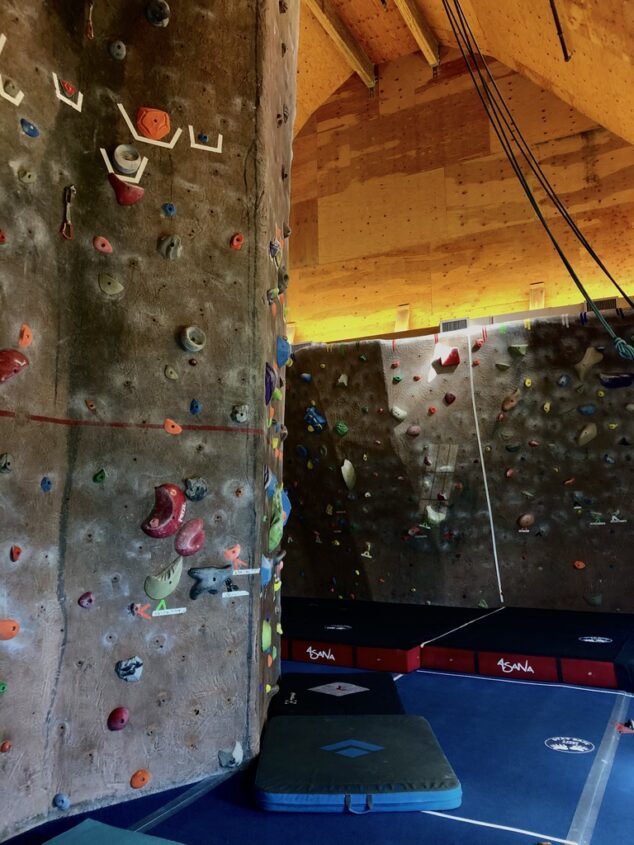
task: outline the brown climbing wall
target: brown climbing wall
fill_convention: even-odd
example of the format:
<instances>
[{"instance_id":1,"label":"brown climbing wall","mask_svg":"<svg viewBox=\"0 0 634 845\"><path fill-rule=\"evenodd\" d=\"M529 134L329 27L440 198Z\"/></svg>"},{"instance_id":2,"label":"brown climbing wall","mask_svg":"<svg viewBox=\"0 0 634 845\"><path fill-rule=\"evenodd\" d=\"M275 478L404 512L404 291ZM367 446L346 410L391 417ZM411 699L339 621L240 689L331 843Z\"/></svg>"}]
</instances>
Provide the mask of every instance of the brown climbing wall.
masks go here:
<instances>
[{"instance_id":1,"label":"brown climbing wall","mask_svg":"<svg viewBox=\"0 0 634 845\"><path fill-rule=\"evenodd\" d=\"M604 330L592 321L586 327L571 319L569 325L559 320L491 326L483 335L463 333L404 340L309 346L297 349L288 387L287 416L289 431L286 472L294 507L286 539L288 558L284 588L288 595L450 605L493 606L500 604L500 587L508 605L570 609L634 610L631 544L634 540L633 484L634 462L634 367L618 357ZM634 320L610 317L620 335L631 341ZM475 399L485 474L476 433L471 388ZM586 371L575 366L585 358L596 363ZM326 418L327 427L321 431L314 409ZM608 380L606 374L632 373ZM489 512L484 475L492 504ZM495 535L495 555L489 513Z\"/></svg>"},{"instance_id":2,"label":"brown climbing wall","mask_svg":"<svg viewBox=\"0 0 634 845\"><path fill-rule=\"evenodd\" d=\"M262 486L266 467L281 480L282 388L265 402L265 362L276 362L276 337L284 333L278 265L287 261L284 228L289 215L288 178L296 60L297 4L232 0L206 4L177 4L160 27L162 2L43 3L9 1L0 11L0 200L0 581L0 618L20 625L0 621L0 840L59 812L52 801L75 812L198 779L238 762L240 744L246 758L257 750L265 705L278 673L279 576L260 582L261 554L273 553L267 522L277 515ZM119 205L107 173L118 144L133 144L142 158L129 182L113 182L134 204ZM115 664L140 657L143 672L137 683L117 676ZM207 542L195 530L175 538L173 530L182 520L202 519ZM143 530L161 484L167 498ZM190 481L197 478L206 478L209 493L201 499ZM112 710L127 709L128 725L117 728ZM151 579L180 557L183 569ZM138 107L155 108L169 115L147 113L139 124ZM64 237L65 196L72 202ZM151 779L132 778L147 769Z\"/></svg>"}]
</instances>

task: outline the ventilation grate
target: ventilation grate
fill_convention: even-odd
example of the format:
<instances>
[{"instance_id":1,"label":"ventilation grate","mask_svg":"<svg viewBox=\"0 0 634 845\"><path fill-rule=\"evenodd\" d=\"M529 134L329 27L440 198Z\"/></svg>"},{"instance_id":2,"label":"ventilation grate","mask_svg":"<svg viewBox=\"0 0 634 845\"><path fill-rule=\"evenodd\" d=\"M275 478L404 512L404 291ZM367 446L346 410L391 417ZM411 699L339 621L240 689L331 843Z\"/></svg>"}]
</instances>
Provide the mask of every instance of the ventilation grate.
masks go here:
<instances>
[{"instance_id":1,"label":"ventilation grate","mask_svg":"<svg viewBox=\"0 0 634 845\"><path fill-rule=\"evenodd\" d=\"M440 332L443 333L461 330L468 328L469 323L468 318L463 318L461 319L452 320L446 321L441 321L440 326Z\"/></svg>"},{"instance_id":2,"label":"ventilation grate","mask_svg":"<svg viewBox=\"0 0 634 845\"><path fill-rule=\"evenodd\" d=\"M599 310L602 311L616 310L618 306L616 297L602 299L596 300L595 299L594 303ZM589 301L586 302L587 310L590 311L591 309L591 305Z\"/></svg>"}]
</instances>

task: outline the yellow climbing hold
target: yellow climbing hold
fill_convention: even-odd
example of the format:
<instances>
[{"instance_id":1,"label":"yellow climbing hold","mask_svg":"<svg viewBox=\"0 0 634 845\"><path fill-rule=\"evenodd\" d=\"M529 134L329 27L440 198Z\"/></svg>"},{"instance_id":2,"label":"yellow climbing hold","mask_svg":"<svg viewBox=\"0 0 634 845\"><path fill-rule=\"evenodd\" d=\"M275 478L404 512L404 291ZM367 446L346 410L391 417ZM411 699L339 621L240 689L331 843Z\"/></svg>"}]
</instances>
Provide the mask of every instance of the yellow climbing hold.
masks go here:
<instances>
[{"instance_id":1,"label":"yellow climbing hold","mask_svg":"<svg viewBox=\"0 0 634 845\"><path fill-rule=\"evenodd\" d=\"M606 392L603 390L598 390L596 394L598 398L603 398L606 396Z\"/></svg>"},{"instance_id":2,"label":"yellow climbing hold","mask_svg":"<svg viewBox=\"0 0 634 845\"><path fill-rule=\"evenodd\" d=\"M551 409L551 402L548 401L543 404L542 408L545 414L546 413L550 413Z\"/></svg>"},{"instance_id":3,"label":"yellow climbing hold","mask_svg":"<svg viewBox=\"0 0 634 845\"><path fill-rule=\"evenodd\" d=\"M308 460L306 465L307 467L307 469L312 470L314 467L314 465L312 461L310 460Z\"/></svg>"},{"instance_id":4,"label":"yellow climbing hold","mask_svg":"<svg viewBox=\"0 0 634 845\"><path fill-rule=\"evenodd\" d=\"M532 385L532 379L528 377L524 379L524 385L526 388L530 388Z\"/></svg>"},{"instance_id":5,"label":"yellow climbing hold","mask_svg":"<svg viewBox=\"0 0 634 845\"><path fill-rule=\"evenodd\" d=\"M614 430L618 428L618 423L612 422L610 423L608 423L608 427L610 430Z\"/></svg>"}]
</instances>

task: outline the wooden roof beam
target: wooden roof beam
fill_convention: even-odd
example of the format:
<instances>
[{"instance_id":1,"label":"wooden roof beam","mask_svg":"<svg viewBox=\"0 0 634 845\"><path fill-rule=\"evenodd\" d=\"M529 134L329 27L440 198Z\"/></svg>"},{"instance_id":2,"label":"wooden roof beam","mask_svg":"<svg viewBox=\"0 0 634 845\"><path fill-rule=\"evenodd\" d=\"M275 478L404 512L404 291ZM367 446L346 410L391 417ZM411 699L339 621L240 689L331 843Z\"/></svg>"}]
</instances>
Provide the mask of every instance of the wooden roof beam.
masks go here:
<instances>
[{"instance_id":1,"label":"wooden roof beam","mask_svg":"<svg viewBox=\"0 0 634 845\"><path fill-rule=\"evenodd\" d=\"M340 18L330 0L304 0L307 6L317 19L354 72L358 74L366 86L370 89L374 89L376 82L375 66L358 43Z\"/></svg>"},{"instance_id":2,"label":"wooden roof beam","mask_svg":"<svg viewBox=\"0 0 634 845\"><path fill-rule=\"evenodd\" d=\"M400 13L413 36L421 52L431 67L436 67L439 63L439 45L437 40L426 21L422 12L416 0L393 0Z\"/></svg>"}]
</instances>

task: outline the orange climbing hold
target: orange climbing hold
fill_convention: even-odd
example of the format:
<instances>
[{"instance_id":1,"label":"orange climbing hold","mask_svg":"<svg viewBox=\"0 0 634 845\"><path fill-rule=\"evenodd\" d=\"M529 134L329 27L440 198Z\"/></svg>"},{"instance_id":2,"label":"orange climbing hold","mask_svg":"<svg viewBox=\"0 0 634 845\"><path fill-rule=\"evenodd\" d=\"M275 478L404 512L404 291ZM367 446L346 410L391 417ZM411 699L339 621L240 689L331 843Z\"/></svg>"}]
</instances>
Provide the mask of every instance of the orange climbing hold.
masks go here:
<instances>
[{"instance_id":1,"label":"orange climbing hold","mask_svg":"<svg viewBox=\"0 0 634 845\"><path fill-rule=\"evenodd\" d=\"M86 401L85 399L85 404L89 411L93 413L97 412L96 411L96 405L93 400L87 399Z\"/></svg>"},{"instance_id":2,"label":"orange climbing hold","mask_svg":"<svg viewBox=\"0 0 634 845\"><path fill-rule=\"evenodd\" d=\"M0 640L5 641L13 639L19 632L20 628L20 624L16 620L10 619L0 619Z\"/></svg>"},{"instance_id":3,"label":"orange climbing hold","mask_svg":"<svg viewBox=\"0 0 634 845\"><path fill-rule=\"evenodd\" d=\"M575 560L573 564L574 568L578 570L582 570L586 568L586 564L584 561L580 560Z\"/></svg>"},{"instance_id":4,"label":"orange climbing hold","mask_svg":"<svg viewBox=\"0 0 634 845\"><path fill-rule=\"evenodd\" d=\"M33 340L33 336L31 328L26 324L22 324L19 335L18 345L22 348L26 348L31 345Z\"/></svg>"},{"instance_id":5,"label":"orange climbing hold","mask_svg":"<svg viewBox=\"0 0 634 845\"><path fill-rule=\"evenodd\" d=\"M144 107L139 107L136 114L136 125L139 133L145 137L156 141L160 140L170 133L170 119L167 113L159 109Z\"/></svg>"},{"instance_id":6,"label":"orange climbing hold","mask_svg":"<svg viewBox=\"0 0 634 845\"><path fill-rule=\"evenodd\" d=\"M10 558L12 562L17 562L21 556L22 550L20 546L16 545L12 545L10 552Z\"/></svg>"},{"instance_id":7,"label":"orange climbing hold","mask_svg":"<svg viewBox=\"0 0 634 845\"><path fill-rule=\"evenodd\" d=\"M164 422L163 427L166 432L171 435L180 435L183 431L182 427L173 420L167 417Z\"/></svg>"},{"instance_id":8,"label":"orange climbing hold","mask_svg":"<svg viewBox=\"0 0 634 845\"><path fill-rule=\"evenodd\" d=\"M130 780L130 786L134 789L138 789L142 788L148 784L151 779L151 773L146 769L140 769L135 772L132 776Z\"/></svg>"},{"instance_id":9,"label":"orange climbing hold","mask_svg":"<svg viewBox=\"0 0 634 845\"><path fill-rule=\"evenodd\" d=\"M10 751L12 747L12 743L8 740L4 740L0 745L0 753L6 753Z\"/></svg>"}]
</instances>

